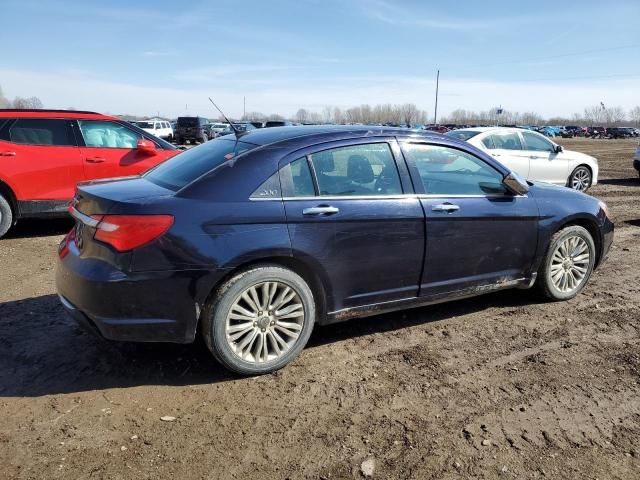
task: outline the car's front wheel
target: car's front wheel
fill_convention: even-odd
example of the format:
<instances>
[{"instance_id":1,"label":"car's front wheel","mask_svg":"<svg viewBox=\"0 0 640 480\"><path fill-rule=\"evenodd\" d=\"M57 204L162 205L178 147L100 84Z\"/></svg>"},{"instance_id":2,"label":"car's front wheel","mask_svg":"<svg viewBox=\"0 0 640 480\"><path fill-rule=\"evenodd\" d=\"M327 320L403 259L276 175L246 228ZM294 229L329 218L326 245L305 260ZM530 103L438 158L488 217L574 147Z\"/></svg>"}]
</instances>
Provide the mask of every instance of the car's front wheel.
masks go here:
<instances>
[{"instance_id":1,"label":"car's front wheel","mask_svg":"<svg viewBox=\"0 0 640 480\"><path fill-rule=\"evenodd\" d=\"M577 295L585 286L594 268L596 252L592 236L586 229L580 226L569 226L557 232L552 238L546 255L538 276L538 284L541 291L547 298L555 301L571 299Z\"/></svg>"},{"instance_id":2,"label":"car's front wheel","mask_svg":"<svg viewBox=\"0 0 640 480\"><path fill-rule=\"evenodd\" d=\"M0 239L8 232L11 227L13 223L13 212L9 203L1 194L0 197Z\"/></svg>"},{"instance_id":3,"label":"car's front wheel","mask_svg":"<svg viewBox=\"0 0 640 480\"><path fill-rule=\"evenodd\" d=\"M592 176L591 172L589 168L583 165L576 167L569 177L569 185L572 189L584 192L591 186L592 180Z\"/></svg>"},{"instance_id":4,"label":"car's front wheel","mask_svg":"<svg viewBox=\"0 0 640 480\"><path fill-rule=\"evenodd\" d=\"M264 374L280 369L292 361L306 345L314 325L316 311L312 292L305 280L291 270L275 265L260 265L238 274L225 283L203 311L203 333L207 346L219 362L232 371L246 375Z\"/></svg>"}]
</instances>

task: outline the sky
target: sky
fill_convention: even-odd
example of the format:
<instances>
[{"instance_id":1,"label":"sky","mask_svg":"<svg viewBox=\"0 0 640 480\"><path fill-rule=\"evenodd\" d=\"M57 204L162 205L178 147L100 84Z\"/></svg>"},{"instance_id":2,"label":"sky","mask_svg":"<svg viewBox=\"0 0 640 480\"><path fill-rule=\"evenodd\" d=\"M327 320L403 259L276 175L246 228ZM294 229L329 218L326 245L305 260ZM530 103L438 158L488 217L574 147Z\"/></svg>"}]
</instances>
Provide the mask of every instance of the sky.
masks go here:
<instances>
[{"instance_id":1,"label":"sky","mask_svg":"<svg viewBox=\"0 0 640 480\"><path fill-rule=\"evenodd\" d=\"M210 95L228 116L240 117L246 97L246 111L293 116L299 108L320 112L327 105L345 108L366 103L415 103L420 109L434 111L436 70L440 70L439 113L445 115L456 109L487 110L499 106L512 111L533 111L545 116L569 116L599 102L628 109L640 104L640 0L595 1L581 0L529 1L327 0L145 1L0 0L0 46L0 84L6 98L39 96L47 108L77 108L114 114L161 115L171 117L188 114L217 117L207 99Z\"/></svg>"}]
</instances>

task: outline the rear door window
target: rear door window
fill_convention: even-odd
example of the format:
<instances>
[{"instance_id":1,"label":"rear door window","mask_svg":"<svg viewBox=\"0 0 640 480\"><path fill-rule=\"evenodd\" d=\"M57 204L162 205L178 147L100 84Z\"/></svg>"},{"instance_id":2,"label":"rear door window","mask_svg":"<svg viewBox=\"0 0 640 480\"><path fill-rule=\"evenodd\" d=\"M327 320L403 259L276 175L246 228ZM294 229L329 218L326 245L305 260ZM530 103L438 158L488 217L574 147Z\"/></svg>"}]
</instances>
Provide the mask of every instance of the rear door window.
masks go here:
<instances>
[{"instance_id":1,"label":"rear door window","mask_svg":"<svg viewBox=\"0 0 640 480\"><path fill-rule=\"evenodd\" d=\"M523 147L520 138L519 134L516 132L500 132L489 135L493 144L495 149L516 150L523 150Z\"/></svg>"},{"instance_id":2,"label":"rear door window","mask_svg":"<svg viewBox=\"0 0 640 480\"><path fill-rule=\"evenodd\" d=\"M396 163L388 143L372 143L336 148L315 153L310 156L314 169L320 196L364 196L401 194L402 190Z\"/></svg>"},{"instance_id":3,"label":"rear door window","mask_svg":"<svg viewBox=\"0 0 640 480\"><path fill-rule=\"evenodd\" d=\"M227 161L232 161L236 157L256 147L254 145L232 140L221 139L208 142L196 148L190 149L179 154L160 164L145 175L146 179L166 188L177 191Z\"/></svg>"},{"instance_id":4,"label":"rear door window","mask_svg":"<svg viewBox=\"0 0 640 480\"><path fill-rule=\"evenodd\" d=\"M75 141L70 128L70 121L63 119L48 119L20 118L15 121L8 130L8 140L15 143L21 144L47 146L75 146Z\"/></svg>"}]
</instances>

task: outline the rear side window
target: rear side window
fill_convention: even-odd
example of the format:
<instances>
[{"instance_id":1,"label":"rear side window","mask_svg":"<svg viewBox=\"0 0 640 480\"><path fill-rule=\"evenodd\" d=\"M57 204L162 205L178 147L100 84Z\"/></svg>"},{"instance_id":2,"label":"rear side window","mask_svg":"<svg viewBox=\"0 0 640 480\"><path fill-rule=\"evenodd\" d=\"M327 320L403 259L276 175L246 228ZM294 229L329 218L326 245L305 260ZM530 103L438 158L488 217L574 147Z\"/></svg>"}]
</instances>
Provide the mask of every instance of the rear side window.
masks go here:
<instances>
[{"instance_id":1,"label":"rear side window","mask_svg":"<svg viewBox=\"0 0 640 480\"><path fill-rule=\"evenodd\" d=\"M208 142L198 147L183 152L160 164L145 175L146 179L164 187L177 191L184 187L196 179L228 161L233 161L235 157L255 147L256 146L233 140L220 139Z\"/></svg>"},{"instance_id":2,"label":"rear side window","mask_svg":"<svg viewBox=\"0 0 640 480\"><path fill-rule=\"evenodd\" d=\"M454 138L465 141L479 134L480 132L475 131L471 130L455 130L445 133L445 136L453 137Z\"/></svg>"},{"instance_id":3,"label":"rear side window","mask_svg":"<svg viewBox=\"0 0 640 480\"><path fill-rule=\"evenodd\" d=\"M8 134L8 140L15 143L21 144L54 146L75 146L75 142L71 134L68 120L58 119L17 119L9 129Z\"/></svg>"},{"instance_id":4,"label":"rear side window","mask_svg":"<svg viewBox=\"0 0 640 480\"><path fill-rule=\"evenodd\" d=\"M292 162L281 168L280 176L284 192L284 196L291 197L311 197L316 195L313 179L306 156Z\"/></svg>"}]
</instances>

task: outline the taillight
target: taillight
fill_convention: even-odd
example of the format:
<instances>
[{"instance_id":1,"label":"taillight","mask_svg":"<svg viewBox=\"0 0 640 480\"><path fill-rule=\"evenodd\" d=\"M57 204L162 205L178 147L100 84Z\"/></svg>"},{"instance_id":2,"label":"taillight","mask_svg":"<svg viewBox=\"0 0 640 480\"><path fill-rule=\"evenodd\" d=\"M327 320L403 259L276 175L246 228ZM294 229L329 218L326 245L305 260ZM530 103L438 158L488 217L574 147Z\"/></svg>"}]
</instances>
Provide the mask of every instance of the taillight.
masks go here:
<instances>
[{"instance_id":1,"label":"taillight","mask_svg":"<svg viewBox=\"0 0 640 480\"><path fill-rule=\"evenodd\" d=\"M100 221L97 226L94 239L109 244L117 250L121 252L129 251L147 244L153 241L167 232L172 225L174 220L173 215L106 215L102 216L93 216L93 218Z\"/></svg>"}]
</instances>

